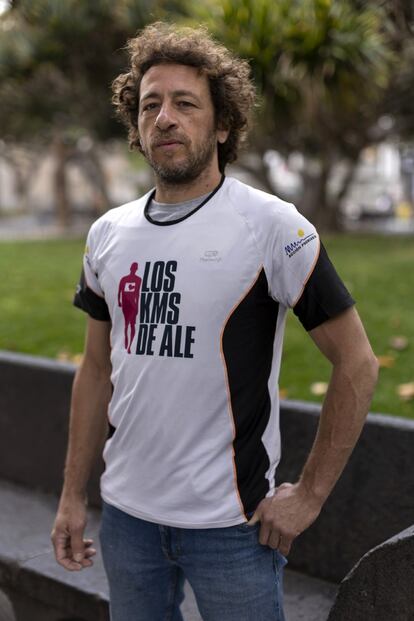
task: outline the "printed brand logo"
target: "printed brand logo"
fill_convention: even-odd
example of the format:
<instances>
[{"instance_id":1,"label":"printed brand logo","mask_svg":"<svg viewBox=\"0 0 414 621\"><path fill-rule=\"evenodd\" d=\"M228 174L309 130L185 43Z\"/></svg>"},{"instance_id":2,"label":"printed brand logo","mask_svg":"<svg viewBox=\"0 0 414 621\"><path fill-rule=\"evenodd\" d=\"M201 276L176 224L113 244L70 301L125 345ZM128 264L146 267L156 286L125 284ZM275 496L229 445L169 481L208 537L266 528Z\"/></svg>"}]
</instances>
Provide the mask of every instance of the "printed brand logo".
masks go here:
<instances>
[{"instance_id":1,"label":"printed brand logo","mask_svg":"<svg viewBox=\"0 0 414 621\"><path fill-rule=\"evenodd\" d=\"M205 262L219 262L221 261L221 257L219 255L219 251L217 250L206 250L203 255L204 256L200 257L200 261Z\"/></svg>"},{"instance_id":2,"label":"printed brand logo","mask_svg":"<svg viewBox=\"0 0 414 621\"><path fill-rule=\"evenodd\" d=\"M288 244L284 247L285 253L289 259L306 245L313 240L317 238L316 234L312 233L306 236L302 228L297 231L298 237L301 239L292 242Z\"/></svg>"}]
</instances>

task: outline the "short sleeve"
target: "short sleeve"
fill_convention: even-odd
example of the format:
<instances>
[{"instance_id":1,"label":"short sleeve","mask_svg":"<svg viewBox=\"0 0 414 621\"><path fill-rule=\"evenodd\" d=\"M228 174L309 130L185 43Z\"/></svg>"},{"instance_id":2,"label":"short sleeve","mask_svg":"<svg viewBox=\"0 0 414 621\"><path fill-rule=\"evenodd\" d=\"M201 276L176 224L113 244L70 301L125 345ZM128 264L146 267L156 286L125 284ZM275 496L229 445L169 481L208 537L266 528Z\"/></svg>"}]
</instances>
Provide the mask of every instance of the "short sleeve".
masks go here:
<instances>
[{"instance_id":1,"label":"short sleeve","mask_svg":"<svg viewBox=\"0 0 414 621\"><path fill-rule=\"evenodd\" d=\"M104 293L100 285L98 273L96 266L96 242L93 228L90 229L87 240L83 259L83 263L79 283L77 286L73 302L74 305L87 313L93 318L98 320L107 321L111 319L108 307L105 300Z\"/></svg>"},{"instance_id":2,"label":"short sleeve","mask_svg":"<svg viewBox=\"0 0 414 621\"><path fill-rule=\"evenodd\" d=\"M315 228L310 222L299 213L293 205L285 203L283 209L278 215L277 220L272 223L272 230L269 234L269 240L266 246L265 264L267 267L267 271L270 293L275 300L289 308L294 307L300 297L317 261L319 253L319 237Z\"/></svg>"},{"instance_id":3,"label":"short sleeve","mask_svg":"<svg viewBox=\"0 0 414 621\"><path fill-rule=\"evenodd\" d=\"M322 243L321 245L320 252L315 266L304 288L302 295L294 307L294 312L298 317L305 329L309 331L317 327L327 320L334 317L356 303L346 288L331 262Z\"/></svg>"}]
</instances>

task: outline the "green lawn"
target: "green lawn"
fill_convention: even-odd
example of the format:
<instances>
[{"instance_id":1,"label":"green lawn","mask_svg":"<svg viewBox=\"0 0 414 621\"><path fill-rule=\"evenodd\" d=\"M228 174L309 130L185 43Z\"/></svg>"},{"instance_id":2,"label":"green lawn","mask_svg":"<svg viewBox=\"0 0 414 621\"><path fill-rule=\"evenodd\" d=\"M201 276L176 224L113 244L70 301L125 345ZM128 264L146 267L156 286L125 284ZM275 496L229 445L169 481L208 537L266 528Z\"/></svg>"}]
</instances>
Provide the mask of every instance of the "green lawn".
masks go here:
<instances>
[{"instance_id":1,"label":"green lawn","mask_svg":"<svg viewBox=\"0 0 414 621\"><path fill-rule=\"evenodd\" d=\"M81 267L84 241L59 240L36 242L1 242L0 247L0 266L3 277L0 283L0 349L18 351L52 357L56 357L60 352L79 353L83 349L84 314L73 307L71 303Z\"/></svg>"},{"instance_id":2,"label":"green lawn","mask_svg":"<svg viewBox=\"0 0 414 621\"><path fill-rule=\"evenodd\" d=\"M332 260L356 300L375 352L379 356L384 356L389 366L381 369L379 383L371 410L414 418L414 399L403 401L397 394L397 385L414 382L414 239L356 236L325 238L325 244ZM83 349L84 314L71 306L71 302L80 269L83 241L60 240L39 242L4 242L0 244L0 264L3 277L0 283L0 349L18 351L52 357L79 354ZM329 375L329 367L302 328L293 314L288 321L280 386L289 398L317 401L321 398L313 395L310 387L315 382L327 382ZM404 336L408 341L408 346L400 352L392 348L389 340L396 336Z\"/></svg>"},{"instance_id":3,"label":"green lawn","mask_svg":"<svg viewBox=\"0 0 414 621\"><path fill-rule=\"evenodd\" d=\"M371 410L414 418L414 400L402 401L397 394L397 385L414 382L414 239L361 236L343 236L324 239L329 255L354 298L376 355L389 358L390 367L381 367L379 380ZM323 358L315 352L313 343L309 337L304 337L303 330L296 318L291 314L288 321L285 343L284 362L280 385L287 393L287 397L309 400L320 400L312 395L310 387L313 382L328 381L330 368ZM396 336L405 336L409 345L402 351L397 351L390 346L390 339Z\"/></svg>"}]
</instances>

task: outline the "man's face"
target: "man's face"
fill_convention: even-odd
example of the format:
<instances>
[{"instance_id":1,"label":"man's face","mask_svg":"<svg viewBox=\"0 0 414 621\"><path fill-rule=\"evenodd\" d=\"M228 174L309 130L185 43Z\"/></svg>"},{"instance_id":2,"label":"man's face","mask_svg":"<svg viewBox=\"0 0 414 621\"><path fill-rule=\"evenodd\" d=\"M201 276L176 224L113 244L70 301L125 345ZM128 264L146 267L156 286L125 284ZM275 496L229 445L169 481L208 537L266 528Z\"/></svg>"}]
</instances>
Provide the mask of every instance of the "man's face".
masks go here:
<instances>
[{"instance_id":1,"label":"man's face","mask_svg":"<svg viewBox=\"0 0 414 621\"><path fill-rule=\"evenodd\" d=\"M141 147L143 153L158 177L165 182L172 184L187 183L194 180L208 167L217 167L217 141L224 142L227 137L227 131L217 130L215 126L214 110L207 77L193 67L176 64L162 64L151 67L144 75L141 81L138 120L138 125Z\"/></svg>"}]
</instances>

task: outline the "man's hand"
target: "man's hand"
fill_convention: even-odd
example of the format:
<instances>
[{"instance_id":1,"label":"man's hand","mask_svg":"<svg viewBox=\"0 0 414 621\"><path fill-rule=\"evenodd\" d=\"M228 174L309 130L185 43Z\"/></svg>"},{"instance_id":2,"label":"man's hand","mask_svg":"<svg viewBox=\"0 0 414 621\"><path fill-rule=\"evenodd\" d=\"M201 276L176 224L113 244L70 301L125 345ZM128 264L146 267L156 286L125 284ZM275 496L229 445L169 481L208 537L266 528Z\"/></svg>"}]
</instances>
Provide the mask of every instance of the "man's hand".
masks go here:
<instances>
[{"instance_id":1,"label":"man's hand","mask_svg":"<svg viewBox=\"0 0 414 621\"><path fill-rule=\"evenodd\" d=\"M261 501L249 522L252 525L259 521L261 522L259 540L262 545L267 545L274 549L278 549L284 556L288 556L293 540L311 525L315 521L319 514L323 503L307 492L303 485L299 483L294 484L284 483L276 489L275 495L270 498L266 498Z\"/></svg>"},{"instance_id":2,"label":"man's hand","mask_svg":"<svg viewBox=\"0 0 414 621\"><path fill-rule=\"evenodd\" d=\"M78 571L93 564L91 557L95 555L97 551L92 547L93 540L83 538L87 520L86 507L84 500L79 499L71 500L62 499L60 503L51 536L57 562L69 571Z\"/></svg>"}]
</instances>

